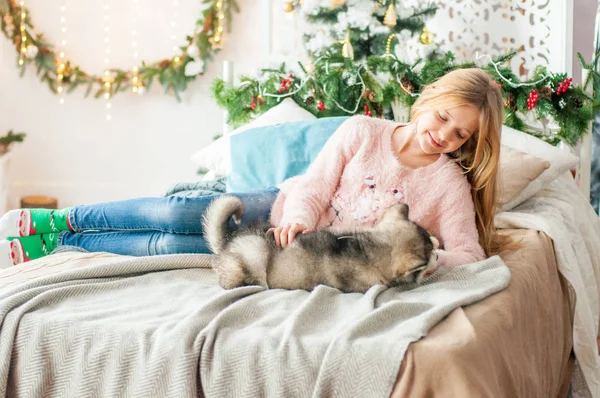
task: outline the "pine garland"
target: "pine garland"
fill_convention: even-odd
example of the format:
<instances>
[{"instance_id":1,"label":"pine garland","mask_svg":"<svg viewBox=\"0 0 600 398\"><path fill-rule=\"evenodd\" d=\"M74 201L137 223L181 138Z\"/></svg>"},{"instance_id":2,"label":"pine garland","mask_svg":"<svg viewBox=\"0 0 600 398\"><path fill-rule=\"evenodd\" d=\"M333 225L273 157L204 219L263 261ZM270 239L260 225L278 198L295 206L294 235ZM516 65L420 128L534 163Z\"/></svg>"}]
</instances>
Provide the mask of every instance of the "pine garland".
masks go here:
<instances>
[{"instance_id":1,"label":"pine garland","mask_svg":"<svg viewBox=\"0 0 600 398\"><path fill-rule=\"evenodd\" d=\"M420 61L412 65L406 64L393 55L371 56L364 62L356 62L338 54L328 53L317 59L309 72L302 63L300 76L294 74L283 64L277 69L262 69L258 78L241 76L239 85L231 86L218 78L213 81L212 92L218 105L227 110L229 117L228 122L237 127L245 123L279 103L283 98L290 97L299 105L318 117L341 116L364 114L382 118L393 118L391 107L397 100L411 107L423 87L454 69L477 67L473 62L457 64L453 53L449 52L435 60ZM496 59L482 67L501 87L505 104L505 124L516 129L535 135L554 145L561 141L574 146L586 132L597 107L580 86L573 86L565 74L554 74L549 72L546 67L538 66L530 80L521 81L506 64L516 53L512 53ZM558 125L558 131L542 130L531 125L533 120L546 124L554 122Z\"/></svg>"},{"instance_id":2,"label":"pine garland","mask_svg":"<svg viewBox=\"0 0 600 398\"><path fill-rule=\"evenodd\" d=\"M142 93L137 87L150 88L155 79L162 85L166 93L172 93L179 102L181 92L186 90L188 83L194 81L198 75L202 75L206 69L205 62L212 60L214 55L220 51L222 45L220 38L215 42L215 37L223 33L217 33L222 20L227 21L227 28L229 32L233 12L240 12L236 0L202 0L207 6L196 23L196 33L186 37L186 44L179 48L183 51L179 55L150 63L142 62L138 69L137 76L139 80L135 92ZM34 33L29 10L18 5L15 0L0 0L0 30L15 46L20 63L19 67L23 76L28 65L35 65L41 81L46 83L51 91L57 94L57 77L62 74L62 86L65 92L70 93L80 86L86 87L85 97L93 93L96 99L106 93L104 84L106 80L105 76L89 74L70 61L64 62L65 68L59 74L58 67L61 62L51 43L41 34ZM133 75L131 70L111 69L109 95L113 96L117 93L133 89L134 84L132 80ZM20 54L24 46L21 45L22 35L26 36L27 50L31 50L25 57ZM19 28L22 23L25 29L22 33ZM22 12L27 16L22 20ZM188 65L195 67L187 69Z\"/></svg>"},{"instance_id":3,"label":"pine garland","mask_svg":"<svg viewBox=\"0 0 600 398\"><path fill-rule=\"evenodd\" d=\"M8 153L13 143L18 142L23 142L26 135L25 133L15 133L11 130L4 136L0 136L0 156Z\"/></svg>"}]
</instances>

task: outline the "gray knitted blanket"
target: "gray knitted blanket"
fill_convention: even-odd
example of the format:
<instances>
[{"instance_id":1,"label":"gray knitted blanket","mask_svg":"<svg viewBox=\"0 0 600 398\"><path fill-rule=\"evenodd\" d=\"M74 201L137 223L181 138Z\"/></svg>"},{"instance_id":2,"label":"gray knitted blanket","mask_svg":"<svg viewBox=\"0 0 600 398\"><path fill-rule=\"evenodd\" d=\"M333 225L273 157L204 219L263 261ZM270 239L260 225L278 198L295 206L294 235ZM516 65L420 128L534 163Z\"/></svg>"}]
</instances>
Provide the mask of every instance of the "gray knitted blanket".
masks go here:
<instances>
[{"instance_id":1,"label":"gray knitted blanket","mask_svg":"<svg viewBox=\"0 0 600 398\"><path fill-rule=\"evenodd\" d=\"M418 339L455 308L473 303L505 288L510 280L509 270L498 257L452 269L439 270L422 285L397 288L372 287L366 294L346 294L323 285L312 291L263 290L259 287L247 287L226 291L219 287L209 265L209 255L173 255L119 259L66 270L0 289L0 397L243 397L387 397L391 392L407 345Z\"/></svg>"}]
</instances>

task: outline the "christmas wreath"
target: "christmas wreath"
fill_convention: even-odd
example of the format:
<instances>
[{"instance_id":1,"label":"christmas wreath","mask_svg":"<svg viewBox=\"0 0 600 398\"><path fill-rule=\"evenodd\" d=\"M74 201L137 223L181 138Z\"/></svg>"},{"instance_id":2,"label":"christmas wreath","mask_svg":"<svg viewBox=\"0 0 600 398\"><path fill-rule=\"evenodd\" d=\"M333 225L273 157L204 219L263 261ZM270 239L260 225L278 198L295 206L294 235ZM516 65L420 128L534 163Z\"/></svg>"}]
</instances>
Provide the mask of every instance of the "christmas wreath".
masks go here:
<instances>
[{"instance_id":1,"label":"christmas wreath","mask_svg":"<svg viewBox=\"0 0 600 398\"><path fill-rule=\"evenodd\" d=\"M196 23L196 32L186 37L186 44L180 48L180 55L150 63L143 62L130 70L106 68L102 75L89 74L66 58L64 53L46 39L43 34L34 32L29 10L25 6L24 1L10 0L0 0L0 27L5 36L13 43L17 52L18 62L22 77L28 65L37 65L37 75L55 93L71 92L80 86L87 86L86 97L92 93L97 98L103 96L107 99L117 93L128 90L142 95L156 78L166 91L180 100L179 94L187 88L187 84L206 71L206 63L222 48L222 37L225 24L229 27L233 11L240 12L235 0L203 0L207 6Z\"/></svg>"}]
</instances>

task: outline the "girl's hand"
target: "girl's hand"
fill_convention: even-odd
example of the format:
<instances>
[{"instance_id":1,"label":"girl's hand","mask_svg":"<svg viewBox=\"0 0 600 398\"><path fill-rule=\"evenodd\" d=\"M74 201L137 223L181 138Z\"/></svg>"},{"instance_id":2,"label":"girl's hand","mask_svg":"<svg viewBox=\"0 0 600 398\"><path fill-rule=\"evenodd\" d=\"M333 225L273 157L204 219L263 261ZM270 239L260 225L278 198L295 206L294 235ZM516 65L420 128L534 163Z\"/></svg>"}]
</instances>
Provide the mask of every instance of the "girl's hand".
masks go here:
<instances>
[{"instance_id":1,"label":"girl's hand","mask_svg":"<svg viewBox=\"0 0 600 398\"><path fill-rule=\"evenodd\" d=\"M266 233L273 232L274 234L274 238L277 245L283 248L292 243L298 233L309 233L314 231L302 224L290 223L274 228L270 228Z\"/></svg>"}]
</instances>

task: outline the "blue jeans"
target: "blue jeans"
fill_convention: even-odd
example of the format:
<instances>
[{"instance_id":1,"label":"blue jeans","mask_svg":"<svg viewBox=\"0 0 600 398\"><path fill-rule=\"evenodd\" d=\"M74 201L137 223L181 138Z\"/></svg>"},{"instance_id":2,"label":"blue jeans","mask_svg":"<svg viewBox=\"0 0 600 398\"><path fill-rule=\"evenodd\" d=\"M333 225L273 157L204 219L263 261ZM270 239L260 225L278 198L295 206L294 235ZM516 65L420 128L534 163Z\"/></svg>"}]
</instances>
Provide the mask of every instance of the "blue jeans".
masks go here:
<instances>
[{"instance_id":1,"label":"blue jeans","mask_svg":"<svg viewBox=\"0 0 600 398\"><path fill-rule=\"evenodd\" d=\"M125 255L140 256L185 253L210 253L202 234L202 216L209 205L219 194L200 197L179 197L145 198L78 206L72 208L69 213L69 221L73 231L64 231L59 234L58 245L65 245L79 247L91 252L108 252ZM239 197L245 205L242 226L258 222L268 222L271 208L279 191L276 187L268 190L237 194L226 194Z\"/></svg>"}]
</instances>

